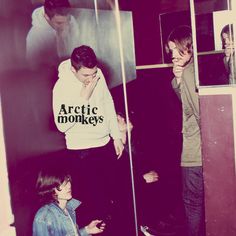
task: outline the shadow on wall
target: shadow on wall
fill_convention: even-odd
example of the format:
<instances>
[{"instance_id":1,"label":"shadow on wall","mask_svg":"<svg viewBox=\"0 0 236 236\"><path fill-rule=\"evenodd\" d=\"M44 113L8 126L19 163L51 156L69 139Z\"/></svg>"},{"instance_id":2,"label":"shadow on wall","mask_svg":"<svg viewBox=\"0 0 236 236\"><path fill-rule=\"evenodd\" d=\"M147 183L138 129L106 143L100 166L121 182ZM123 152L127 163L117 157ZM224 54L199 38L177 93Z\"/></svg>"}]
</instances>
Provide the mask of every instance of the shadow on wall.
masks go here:
<instances>
[{"instance_id":1,"label":"shadow on wall","mask_svg":"<svg viewBox=\"0 0 236 236\"><path fill-rule=\"evenodd\" d=\"M32 226L32 222L35 211L38 207L35 196L35 182L40 168L44 165L48 165L52 162L60 166L64 155L65 144L64 135L57 131L54 123L52 109L52 89L57 77L57 71L46 69L38 71L20 70L19 69L13 70L1 74L0 89L2 104L3 120L5 141L9 176L12 207L15 218L15 223L17 236L31 235Z\"/></svg>"},{"instance_id":2,"label":"shadow on wall","mask_svg":"<svg viewBox=\"0 0 236 236\"><path fill-rule=\"evenodd\" d=\"M152 168L160 170L161 178L166 180L177 181L176 187L175 191L179 192L180 187L180 160L182 145L182 136L181 132L182 124L182 119L181 104L171 86L172 72L172 68L160 69L142 70L138 71L138 78L135 80L127 84L127 92L129 112L130 119L134 125L134 130L138 135L140 144L145 154L145 158ZM125 115L122 85L113 89L112 93L115 103L117 111L121 111Z\"/></svg>"},{"instance_id":3,"label":"shadow on wall","mask_svg":"<svg viewBox=\"0 0 236 236\"><path fill-rule=\"evenodd\" d=\"M51 70L34 71L34 72L26 70L11 70L10 72L6 72L1 75L1 91L2 105L4 128L6 147L7 156L9 168L17 166L18 162L23 159L54 151L65 149L64 136L59 133L56 128L54 123L52 109L52 88L57 77L56 72Z\"/></svg>"}]
</instances>

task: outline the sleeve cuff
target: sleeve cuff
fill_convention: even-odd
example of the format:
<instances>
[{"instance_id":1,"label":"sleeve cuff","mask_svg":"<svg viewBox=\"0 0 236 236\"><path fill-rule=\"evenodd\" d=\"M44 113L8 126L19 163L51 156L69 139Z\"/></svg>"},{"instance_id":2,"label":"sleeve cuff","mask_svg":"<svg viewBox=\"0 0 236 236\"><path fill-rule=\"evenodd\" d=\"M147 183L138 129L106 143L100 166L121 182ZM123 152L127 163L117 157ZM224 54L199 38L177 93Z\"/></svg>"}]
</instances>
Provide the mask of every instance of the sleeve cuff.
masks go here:
<instances>
[{"instance_id":1,"label":"sleeve cuff","mask_svg":"<svg viewBox=\"0 0 236 236\"><path fill-rule=\"evenodd\" d=\"M111 134L111 136L113 140L120 139L121 139L121 134L120 133L115 135Z\"/></svg>"},{"instance_id":2,"label":"sleeve cuff","mask_svg":"<svg viewBox=\"0 0 236 236\"><path fill-rule=\"evenodd\" d=\"M88 234L85 228L86 227L79 229L79 232L81 236L90 236L92 235Z\"/></svg>"},{"instance_id":3,"label":"sleeve cuff","mask_svg":"<svg viewBox=\"0 0 236 236\"><path fill-rule=\"evenodd\" d=\"M180 84L178 84L176 78L173 78L171 82L172 86L174 89L178 89L180 86Z\"/></svg>"}]
</instances>

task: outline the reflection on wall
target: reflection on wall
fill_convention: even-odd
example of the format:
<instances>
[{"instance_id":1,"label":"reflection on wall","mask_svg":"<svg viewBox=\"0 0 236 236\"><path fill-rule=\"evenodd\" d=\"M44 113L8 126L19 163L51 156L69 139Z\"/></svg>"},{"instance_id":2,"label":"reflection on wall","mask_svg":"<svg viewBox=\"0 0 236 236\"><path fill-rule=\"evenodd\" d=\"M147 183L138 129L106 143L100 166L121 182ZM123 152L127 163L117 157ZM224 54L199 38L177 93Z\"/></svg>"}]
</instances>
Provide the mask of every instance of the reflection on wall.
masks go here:
<instances>
[{"instance_id":1,"label":"reflection on wall","mask_svg":"<svg viewBox=\"0 0 236 236\"><path fill-rule=\"evenodd\" d=\"M74 48L83 44L91 46L94 50L98 58L109 87L111 88L121 84L122 82L120 55L117 27L114 12L110 10L105 10L83 9L77 8L69 11L69 15L63 15L64 19L69 19L62 30L55 30L45 19L43 6L35 9L32 15L32 26L26 38L27 48L27 52L26 53L28 61L33 67L42 66L53 66L57 67L60 62L70 56ZM120 11L122 41L123 41L124 60L126 79L128 81L135 79L136 75L133 33L132 20L132 16L131 12L125 11Z\"/></svg>"},{"instance_id":2,"label":"reflection on wall","mask_svg":"<svg viewBox=\"0 0 236 236\"><path fill-rule=\"evenodd\" d=\"M61 60L67 59L71 54L74 48L78 46L79 38L78 26L75 18L70 13L70 9L66 8L60 8L54 15L50 16L44 8L43 6L42 6L35 9L32 14L32 25L27 35L26 40L26 57L29 64L33 68L42 66L43 67L58 66ZM52 12L50 9L50 15Z\"/></svg>"},{"instance_id":3,"label":"reflection on wall","mask_svg":"<svg viewBox=\"0 0 236 236\"><path fill-rule=\"evenodd\" d=\"M100 67L102 68L110 88L122 84L121 67L117 28L114 13L111 9L113 1L103 0L85 0L79 1L73 0L69 0L71 7L72 7L69 13L70 17L70 27L64 35L59 37L53 28L49 25L45 19L43 6L36 8L32 14L32 24L35 29L33 33L30 30L27 37L27 52L28 62L35 67L35 64L47 66L49 65L56 66L63 60L70 56L74 48L83 44L91 46L97 55L101 63ZM132 16L131 12L125 11L120 11L124 58L125 70L127 82L136 78L136 67L134 51L134 41ZM130 3L120 1L120 9L130 9ZM32 4L36 7L43 4L45 0L31 0ZM65 49L58 42L60 37L61 37L60 41L64 41ZM36 59L29 54L35 54L35 51L39 51ZM35 27L36 22L38 25Z\"/></svg>"},{"instance_id":4,"label":"reflection on wall","mask_svg":"<svg viewBox=\"0 0 236 236\"><path fill-rule=\"evenodd\" d=\"M190 13L189 11L182 11L178 12L175 12L163 14L160 15L160 22L162 42L163 54L163 63L170 63L171 61L170 55L167 54L165 49L166 45L167 38L170 32L175 28L180 25L187 25L191 26ZM215 33L213 25L213 14L211 13L206 13L202 14L196 15L196 22L197 42L198 52L202 52L214 50L214 37ZM218 37L220 38L220 33Z\"/></svg>"},{"instance_id":5,"label":"reflection on wall","mask_svg":"<svg viewBox=\"0 0 236 236\"><path fill-rule=\"evenodd\" d=\"M160 15L160 21L161 33L162 47L163 59L163 63L171 63L171 55L167 53L166 48L167 39L172 30L177 27L181 25L187 25L191 26L190 13L189 11L181 11L179 12L174 12L163 14Z\"/></svg>"},{"instance_id":6,"label":"reflection on wall","mask_svg":"<svg viewBox=\"0 0 236 236\"><path fill-rule=\"evenodd\" d=\"M85 44L90 46L93 48L101 63L100 67L101 67L103 71L109 87L111 88L116 86L122 84L121 67L117 28L115 20L114 12L105 10L98 10L98 18L96 21L96 15L94 10L88 9L76 9L73 14L76 18L78 24L79 34L79 44ZM127 82L136 78L136 70L134 48L132 21L132 16L131 12L121 11L120 14L123 45L124 57L124 62Z\"/></svg>"},{"instance_id":7,"label":"reflection on wall","mask_svg":"<svg viewBox=\"0 0 236 236\"><path fill-rule=\"evenodd\" d=\"M230 24L232 24L235 20L235 13L234 15L232 11L224 10L226 11L219 11L213 12L213 16L214 30L214 36L215 50L221 50L222 48L221 35L221 31L225 25Z\"/></svg>"},{"instance_id":8,"label":"reflection on wall","mask_svg":"<svg viewBox=\"0 0 236 236\"><path fill-rule=\"evenodd\" d=\"M235 22L235 15L233 11L230 7L230 1L221 1L221 5L219 1L207 1L206 8L200 7L200 2L194 1L195 8L196 31L197 51L198 55L199 81L201 86L224 85L235 84L235 65L234 52L235 42L233 42L231 34L235 34L233 28L224 29L225 40L222 40L221 33L224 27Z\"/></svg>"}]
</instances>

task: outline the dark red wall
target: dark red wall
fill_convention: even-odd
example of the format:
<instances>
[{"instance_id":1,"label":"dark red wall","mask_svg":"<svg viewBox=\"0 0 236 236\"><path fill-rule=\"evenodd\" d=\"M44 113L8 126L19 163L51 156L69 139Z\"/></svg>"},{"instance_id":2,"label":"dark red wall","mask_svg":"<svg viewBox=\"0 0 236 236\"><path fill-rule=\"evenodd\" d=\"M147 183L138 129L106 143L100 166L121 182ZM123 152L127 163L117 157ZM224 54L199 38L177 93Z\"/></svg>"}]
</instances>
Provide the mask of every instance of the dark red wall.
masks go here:
<instances>
[{"instance_id":1,"label":"dark red wall","mask_svg":"<svg viewBox=\"0 0 236 236\"><path fill-rule=\"evenodd\" d=\"M206 222L206 231L208 236L236 236L236 215L235 211L236 205L236 184L235 173L234 144L233 123L233 118L232 95L209 95L200 97L201 115L202 146L203 154L204 183L205 189L205 200Z\"/></svg>"}]
</instances>

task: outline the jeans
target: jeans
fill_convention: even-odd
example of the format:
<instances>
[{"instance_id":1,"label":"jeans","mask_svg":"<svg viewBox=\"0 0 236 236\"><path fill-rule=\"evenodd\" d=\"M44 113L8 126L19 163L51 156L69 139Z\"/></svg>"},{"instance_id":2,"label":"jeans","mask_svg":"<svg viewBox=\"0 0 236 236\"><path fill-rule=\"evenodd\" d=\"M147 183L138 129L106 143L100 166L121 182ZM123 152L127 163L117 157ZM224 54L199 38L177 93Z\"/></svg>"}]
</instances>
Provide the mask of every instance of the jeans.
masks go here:
<instances>
[{"instance_id":1,"label":"jeans","mask_svg":"<svg viewBox=\"0 0 236 236\"><path fill-rule=\"evenodd\" d=\"M182 167L182 172L183 194L183 199L185 211L187 228L188 236L204 236L205 234L204 217L204 195L203 178L202 167Z\"/></svg>"}]
</instances>

